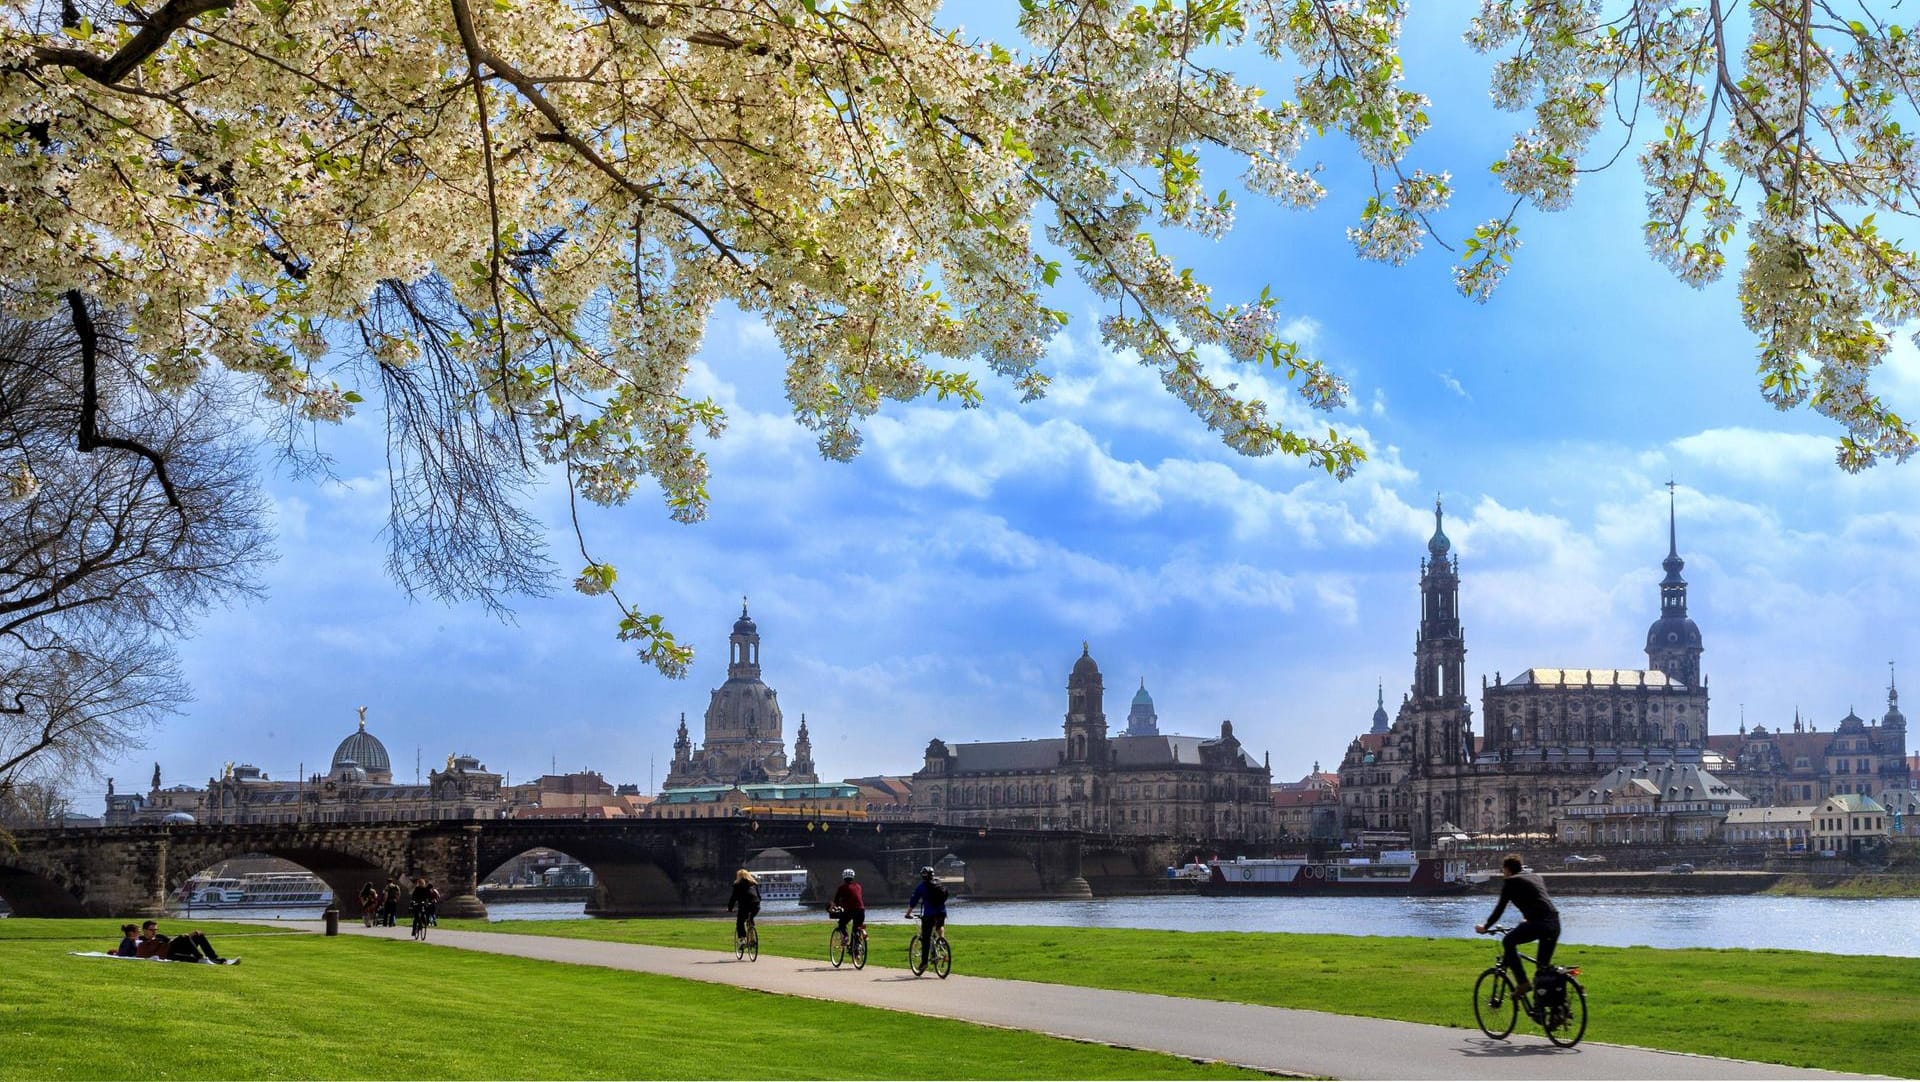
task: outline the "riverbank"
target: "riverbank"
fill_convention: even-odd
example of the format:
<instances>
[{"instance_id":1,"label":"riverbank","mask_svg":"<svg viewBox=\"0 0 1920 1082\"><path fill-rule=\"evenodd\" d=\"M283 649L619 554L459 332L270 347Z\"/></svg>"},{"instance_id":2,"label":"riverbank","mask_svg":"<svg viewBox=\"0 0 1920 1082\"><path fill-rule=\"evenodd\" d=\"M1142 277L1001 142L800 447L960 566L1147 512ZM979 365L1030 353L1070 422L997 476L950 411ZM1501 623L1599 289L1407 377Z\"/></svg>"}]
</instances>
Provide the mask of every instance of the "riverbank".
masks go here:
<instances>
[{"instance_id":1,"label":"riverbank","mask_svg":"<svg viewBox=\"0 0 1920 1082\"><path fill-rule=\"evenodd\" d=\"M226 967L75 957L67 952L109 948L118 933L114 921L13 919L0 923L0 1079L291 1078L651 1078L1258 1078L1257 1073L1176 1057L817 1000L773 996L662 976L423 947L410 942L232 926L212 930L217 947L245 964Z\"/></svg>"},{"instance_id":2,"label":"riverbank","mask_svg":"<svg viewBox=\"0 0 1920 1082\"><path fill-rule=\"evenodd\" d=\"M1908 992L1920 978L1920 959L1825 955L1798 951L1617 948L1568 945L1556 960L1582 968L1592 1010L1590 1040L1842 1071L1920 1077L1920 1046L1910 1036L1920 1021L1920 1004ZM1262 933L1185 933L1126 929L954 925L952 929L956 973L1302 1009L1456 1027L1471 1027L1468 989L1475 974L1493 960L1492 941ZM720 951L732 932L725 921L680 919L522 922L445 922L451 927ZM805 958L824 957L829 922L804 920L761 922L762 953ZM915 925L874 914L871 951L876 959L903 958Z\"/></svg>"},{"instance_id":3,"label":"riverbank","mask_svg":"<svg viewBox=\"0 0 1920 1082\"><path fill-rule=\"evenodd\" d=\"M1842 875L1789 873L1780 875L1763 892L1775 896L1856 899L1920 898L1920 873L1912 872L1862 873Z\"/></svg>"}]
</instances>

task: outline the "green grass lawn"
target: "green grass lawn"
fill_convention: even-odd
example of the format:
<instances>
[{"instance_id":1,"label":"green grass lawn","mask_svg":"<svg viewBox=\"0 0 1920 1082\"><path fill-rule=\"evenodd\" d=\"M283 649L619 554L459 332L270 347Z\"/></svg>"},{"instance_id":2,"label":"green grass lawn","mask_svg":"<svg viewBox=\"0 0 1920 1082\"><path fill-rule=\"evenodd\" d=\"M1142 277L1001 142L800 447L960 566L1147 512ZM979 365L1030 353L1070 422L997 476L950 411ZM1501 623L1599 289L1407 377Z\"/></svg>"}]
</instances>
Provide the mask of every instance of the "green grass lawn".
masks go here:
<instances>
[{"instance_id":1,"label":"green grass lawn","mask_svg":"<svg viewBox=\"0 0 1920 1082\"><path fill-rule=\"evenodd\" d=\"M115 921L0 919L0 1079L259 1078L1241 1078L1261 1076L1222 1066L856 1006L778 996L663 977L346 936L335 939L220 924L208 928L222 954L243 956L243 965L226 967L70 957L68 950L109 950L118 938Z\"/></svg>"},{"instance_id":2,"label":"green grass lawn","mask_svg":"<svg viewBox=\"0 0 1920 1082\"><path fill-rule=\"evenodd\" d=\"M1589 1040L1848 1071L1920 1077L1920 959L1827 955L1795 951L1621 948L1562 944L1556 961L1582 967L1590 1011ZM951 931L957 973L1273 1005L1471 1028L1471 982L1497 951L1494 941L1258 933L1191 933L1133 930L956 925ZM731 923L709 920L443 922L472 929L719 949L731 938ZM817 919L761 922L762 952L793 956L823 956L831 922ZM905 948L917 925L894 922L872 925L870 955L876 965L904 966Z\"/></svg>"}]
</instances>

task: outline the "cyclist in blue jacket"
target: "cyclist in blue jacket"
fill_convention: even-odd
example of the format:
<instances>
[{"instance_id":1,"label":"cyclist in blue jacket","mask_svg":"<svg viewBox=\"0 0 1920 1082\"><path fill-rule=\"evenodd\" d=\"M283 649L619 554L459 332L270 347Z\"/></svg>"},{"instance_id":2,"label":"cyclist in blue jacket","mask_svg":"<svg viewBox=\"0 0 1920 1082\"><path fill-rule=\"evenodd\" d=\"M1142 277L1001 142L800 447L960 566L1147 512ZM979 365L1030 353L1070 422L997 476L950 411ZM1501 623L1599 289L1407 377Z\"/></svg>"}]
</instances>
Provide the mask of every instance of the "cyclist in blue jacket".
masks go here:
<instances>
[{"instance_id":1,"label":"cyclist in blue jacket","mask_svg":"<svg viewBox=\"0 0 1920 1082\"><path fill-rule=\"evenodd\" d=\"M943 932L946 915L946 905L949 893L945 887L936 882L933 868L928 866L921 869L921 881L911 893L905 916L912 919L916 905L921 909L921 927L920 936L923 944L930 953L936 932Z\"/></svg>"}]
</instances>

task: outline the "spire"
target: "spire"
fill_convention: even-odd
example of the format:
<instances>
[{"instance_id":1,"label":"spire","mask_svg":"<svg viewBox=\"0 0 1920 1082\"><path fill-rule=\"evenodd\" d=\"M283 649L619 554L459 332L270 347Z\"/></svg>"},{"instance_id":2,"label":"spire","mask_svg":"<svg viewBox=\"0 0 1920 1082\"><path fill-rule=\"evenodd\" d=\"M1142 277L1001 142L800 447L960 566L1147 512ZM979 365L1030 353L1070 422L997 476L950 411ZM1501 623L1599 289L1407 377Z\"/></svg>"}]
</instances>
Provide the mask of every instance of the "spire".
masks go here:
<instances>
[{"instance_id":1,"label":"spire","mask_svg":"<svg viewBox=\"0 0 1920 1082\"><path fill-rule=\"evenodd\" d=\"M1895 676L1895 662L1889 660L1889 677L1888 700L1890 710L1897 710L1898 697Z\"/></svg>"},{"instance_id":2,"label":"spire","mask_svg":"<svg viewBox=\"0 0 1920 1082\"><path fill-rule=\"evenodd\" d=\"M1675 493L1676 483L1671 477L1667 485L1669 489L1670 503L1670 549L1669 558L1678 559L1677 548L1677 523L1675 507Z\"/></svg>"},{"instance_id":3,"label":"spire","mask_svg":"<svg viewBox=\"0 0 1920 1082\"><path fill-rule=\"evenodd\" d=\"M1670 479L1666 484L1669 489L1670 511L1670 552L1663 562L1663 567L1667 574L1662 586L1677 586L1681 588L1677 598L1680 614L1684 616L1685 606L1684 580L1680 574L1684 566L1684 562L1677 552L1677 523L1675 503L1676 482ZM1662 598L1671 602L1672 598Z\"/></svg>"},{"instance_id":4,"label":"spire","mask_svg":"<svg viewBox=\"0 0 1920 1082\"><path fill-rule=\"evenodd\" d=\"M1436 495L1434 507L1435 519L1435 531L1428 544L1429 554L1436 559L1443 559L1450 550L1450 542L1443 530L1443 510L1440 497Z\"/></svg>"},{"instance_id":5,"label":"spire","mask_svg":"<svg viewBox=\"0 0 1920 1082\"><path fill-rule=\"evenodd\" d=\"M741 618L744 619L748 618L748 602L747 595L743 594L742 599L742 609Z\"/></svg>"}]
</instances>

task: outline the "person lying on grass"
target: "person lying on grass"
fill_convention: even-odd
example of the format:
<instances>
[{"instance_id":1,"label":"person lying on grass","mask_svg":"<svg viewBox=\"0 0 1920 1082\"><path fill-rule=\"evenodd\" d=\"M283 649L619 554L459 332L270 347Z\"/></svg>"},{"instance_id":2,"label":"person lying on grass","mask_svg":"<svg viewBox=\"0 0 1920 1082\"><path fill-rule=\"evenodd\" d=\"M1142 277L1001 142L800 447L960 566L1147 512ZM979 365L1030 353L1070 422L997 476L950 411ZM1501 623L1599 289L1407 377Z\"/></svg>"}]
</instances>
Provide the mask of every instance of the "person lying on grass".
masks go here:
<instances>
[{"instance_id":1,"label":"person lying on grass","mask_svg":"<svg viewBox=\"0 0 1920 1082\"><path fill-rule=\"evenodd\" d=\"M171 937L159 933L156 920L148 920L142 926L142 934L136 944L137 957L146 958L161 958L172 961L201 962L216 964L227 964L226 960L216 953L206 936L198 930Z\"/></svg>"}]
</instances>

